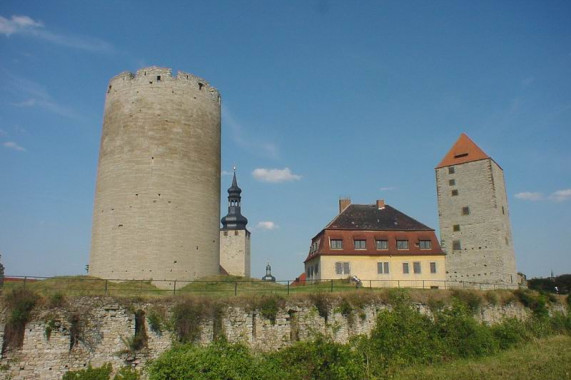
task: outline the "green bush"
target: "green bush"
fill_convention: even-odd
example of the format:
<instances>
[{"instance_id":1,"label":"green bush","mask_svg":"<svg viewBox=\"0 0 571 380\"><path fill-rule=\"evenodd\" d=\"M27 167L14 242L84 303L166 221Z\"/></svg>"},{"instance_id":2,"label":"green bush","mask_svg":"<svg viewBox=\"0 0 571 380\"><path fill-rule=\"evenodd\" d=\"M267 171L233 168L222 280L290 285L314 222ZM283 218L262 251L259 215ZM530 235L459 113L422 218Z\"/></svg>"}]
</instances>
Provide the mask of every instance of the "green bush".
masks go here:
<instances>
[{"instance_id":1,"label":"green bush","mask_svg":"<svg viewBox=\"0 0 571 380\"><path fill-rule=\"evenodd\" d=\"M178 341L181 343L189 343L197 341L200 337L201 330L200 325L204 318L207 312L207 305L202 300L186 299L173 306L171 322Z\"/></svg>"},{"instance_id":2,"label":"green bush","mask_svg":"<svg viewBox=\"0 0 571 380\"><path fill-rule=\"evenodd\" d=\"M240 344L229 344L224 338L216 341L207 347L200 347L188 344L179 345L164 353L155 360L151 362L148 368L149 380L191 379L195 380L242 379L266 379L258 359L251 355L247 347Z\"/></svg>"},{"instance_id":3,"label":"green bush","mask_svg":"<svg viewBox=\"0 0 571 380\"><path fill-rule=\"evenodd\" d=\"M457 289L452 291L453 297L465 305L472 314L476 313L480 308L482 306L483 300L482 296L477 291L471 290L465 290Z\"/></svg>"},{"instance_id":4,"label":"green bush","mask_svg":"<svg viewBox=\"0 0 571 380\"><path fill-rule=\"evenodd\" d=\"M501 323L491 326L491 332L497 342L500 349L504 350L517 345L522 342L526 341L530 336L524 323L517 319L512 318L505 320Z\"/></svg>"},{"instance_id":5,"label":"green bush","mask_svg":"<svg viewBox=\"0 0 571 380\"><path fill-rule=\"evenodd\" d=\"M264 296L259 299L256 303L256 307L260 312L262 316L270 321L273 326L276 322L277 314L281 307L285 304L285 300L279 296L273 295L271 296Z\"/></svg>"},{"instance_id":6,"label":"green bush","mask_svg":"<svg viewBox=\"0 0 571 380\"><path fill-rule=\"evenodd\" d=\"M109 380L112 371L112 367L110 363L108 363L98 368L93 368L90 363L86 369L75 371L69 371L62 376L62 380Z\"/></svg>"},{"instance_id":7,"label":"green bush","mask_svg":"<svg viewBox=\"0 0 571 380\"><path fill-rule=\"evenodd\" d=\"M163 323L163 317L157 310L153 309L151 309L147 316L148 324L149 322L149 327L152 331L158 335L162 335Z\"/></svg>"},{"instance_id":8,"label":"green bush","mask_svg":"<svg viewBox=\"0 0 571 380\"><path fill-rule=\"evenodd\" d=\"M364 367L362 363L362 356L348 345L335 343L322 336L318 336L314 341L298 342L292 346L266 356L264 366L271 379L282 380L290 379L339 380L360 380L365 378Z\"/></svg>"},{"instance_id":9,"label":"green bush","mask_svg":"<svg viewBox=\"0 0 571 380\"><path fill-rule=\"evenodd\" d=\"M140 378L140 374L138 371L131 367L122 367L117 373L114 377L113 380L139 380Z\"/></svg>"},{"instance_id":10,"label":"green bush","mask_svg":"<svg viewBox=\"0 0 571 380\"><path fill-rule=\"evenodd\" d=\"M321 292L316 292L318 293L313 293L308 296L316 308L319 314L325 321L326 324L328 321L329 312L331 307L331 300L329 295Z\"/></svg>"},{"instance_id":11,"label":"green bush","mask_svg":"<svg viewBox=\"0 0 571 380\"><path fill-rule=\"evenodd\" d=\"M523 289L517 289L514 294L524 306L531 309L535 317L540 318L545 318L549 316L549 313L547 307L547 297L543 294L531 290Z\"/></svg>"},{"instance_id":12,"label":"green bush","mask_svg":"<svg viewBox=\"0 0 571 380\"><path fill-rule=\"evenodd\" d=\"M3 354L8 348L17 348L21 347L23 343L26 323L30 320L32 311L40 297L35 293L25 288L18 288L6 294L4 300L8 310L8 317L4 333L4 339L2 349Z\"/></svg>"},{"instance_id":13,"label":"green bush","mask_svg":"<svg viewBox=\"0 0 571 380\"><path fill-rule=\"evenodd\" d=\"M476 357L492 354L497 351L498 347L490 328L477 322L463 304L456 304L451 308L442 311L437 317L437 322L436 326L439 335L446 349L446 355L452 358L461 357L459 358Z\"/></svg>"}]
</instances>

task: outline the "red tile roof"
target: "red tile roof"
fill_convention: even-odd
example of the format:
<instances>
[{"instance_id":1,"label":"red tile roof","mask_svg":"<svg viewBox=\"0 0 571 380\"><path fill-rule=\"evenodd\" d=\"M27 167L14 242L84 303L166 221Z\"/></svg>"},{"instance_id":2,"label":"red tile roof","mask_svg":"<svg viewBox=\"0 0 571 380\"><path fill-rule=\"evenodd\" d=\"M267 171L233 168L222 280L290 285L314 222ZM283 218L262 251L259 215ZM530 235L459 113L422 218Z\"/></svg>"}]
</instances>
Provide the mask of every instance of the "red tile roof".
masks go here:
<instances>
[{"instance_id":1,"label":"red tile roof","mask_svg":"<svg viewBox=\"0 0 571 380\"><path fill-rule=\"evenodd\" d=\"M436 168L438 168L460 164L490 158L484 151L480 148L464 133L462 133L459 138L452 147Z\"/></svg>"}]
</instances>

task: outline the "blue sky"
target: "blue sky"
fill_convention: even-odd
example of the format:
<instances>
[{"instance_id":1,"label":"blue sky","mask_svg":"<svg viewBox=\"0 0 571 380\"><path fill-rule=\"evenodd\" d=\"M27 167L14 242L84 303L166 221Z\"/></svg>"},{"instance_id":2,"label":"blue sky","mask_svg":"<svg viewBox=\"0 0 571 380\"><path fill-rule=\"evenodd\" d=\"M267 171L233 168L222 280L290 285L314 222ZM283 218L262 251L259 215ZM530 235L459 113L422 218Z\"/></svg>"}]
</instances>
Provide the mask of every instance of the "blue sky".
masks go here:
<instances>
[{"instance_id":1,"label":"blue sky","mask_svg":"<svg viewBox=\"0 0 571 380\"><path fill-rule=\"evenodd\" d=\"M371 204L378 198L437 230L438 220L434 168L463 131L502 166L505 173L518 270L532 277L571 272L571 3L567 1L252 1L7 1L0 2L0 155L0 250L7 274L45 276L83 273L88 262L96 171L105 92L109 79L120 73L154 65L190 72L206 79L222 93L222 171L231 172L233 164L238 166L238 181L243 191L242 207L252 233L252 274L261 278L268 260L277 279L292 279L302 273L311 238L336 215L339 196L351 196L353 203ZM222 175L222 211L226 211L226 192L232 177Z\"/></svg>"}]
</instances>

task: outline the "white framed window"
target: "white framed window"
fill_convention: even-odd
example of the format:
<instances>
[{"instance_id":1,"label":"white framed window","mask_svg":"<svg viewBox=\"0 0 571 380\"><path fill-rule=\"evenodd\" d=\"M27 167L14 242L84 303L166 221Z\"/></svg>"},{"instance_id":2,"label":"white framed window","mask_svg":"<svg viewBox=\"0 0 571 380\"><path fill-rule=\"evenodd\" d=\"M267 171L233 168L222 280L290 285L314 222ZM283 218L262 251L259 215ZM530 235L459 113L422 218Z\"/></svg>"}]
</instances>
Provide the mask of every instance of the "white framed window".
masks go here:
<instances>
[{"instance_id":1,"label":"white framed window","mask_svg":"<svg viewBox=\"0 0 571 380\"><path fill-rule=\"evenodd\" d=\"M348 275L351 273L350 270L350 263L348 262L336 262L335 264L335 268L336 274L341 275Z\"/></svg>"},{"instance_id":2,"label":"white framed window","mask_svg":"<svg viewBox=\"0 0 571 380\"><path fill-rule=\"evenodd\" d=\"M362 250L366 249L366 240L362 239L358 239L354 240L354 249L358 250Z\"/></svg>"},{"instance_id":3,"label":"white framed window","mask_svg":"<svg viewBox=\"0 0 571 380\"><path fill-rule=\"evenodd\" d=\"M410 263L407 262L403 263L403 274L409 274L409 264Z\"/></svg>"},{"instance_id":4,"label":"white framed window","mask_svg":"<svg viewBox=\"0 0 571 380\"><path fill-rule=\"evenodd\" d=\"M340 239L330 239L330 248L333 249L342 249L343 247L343 241Z\"/></svg>"},{"instance_id":5,"label":"white framed window","mask_svg":"<svg viewBox=\"0 0 571 380\"><path fill-rule=\"evenodd\" d=\"M377 270L378 274L389 274L389 262L378 262L377 265Z\"/></svg>"},{"instance_id":6,"label":"white framed window","mask_svg":"<svg viewBox=\"0 0 571 380\"><path fill-rule=\"evenodd\" d=\"M422 250L426 250L431 249L431 241L429 240L420 240L419 243L419 248Z\"/></svg>"},{"instance_id":7,"label":"white framed window","mask_svg":"<svg viewBox=\"0 0 571 380\"><path fill-rule=\"evenodd\" d=\"M400 250L405 250L409 249L408 242L408 240L397 240L397 249Z\"/></svg>"},{"instance_id":8,"label":"white framed window","mask_svg":"<svg viewBox=\"0 0 571 380\"><path fill-rule=\"evenodd\" d=\"M376 241L376 249L379 250L387 250L388 248L388 242L387 240L379 239L377 240Z\"/></svg>"},{"instance_id":9,"label":"white framed window","mask_svg":"<svg viewBox=\"0 0 571 380\"><path fill-rule=\"evenodd\" d=\"M435 274L433 273L437 273L437 271L436 262L430 262L430 273Z\"/></svg>"},{"instance_id":10,"label":"white framed window","mask_svg":"<svg viewBox=\"0 0 571 380\"><path fill-rule=\"evenodd\" d=\"M421 272L421 263L419 262L413 262L413 270L415 274L420 274Z\"/></svg>"}]
</instances>

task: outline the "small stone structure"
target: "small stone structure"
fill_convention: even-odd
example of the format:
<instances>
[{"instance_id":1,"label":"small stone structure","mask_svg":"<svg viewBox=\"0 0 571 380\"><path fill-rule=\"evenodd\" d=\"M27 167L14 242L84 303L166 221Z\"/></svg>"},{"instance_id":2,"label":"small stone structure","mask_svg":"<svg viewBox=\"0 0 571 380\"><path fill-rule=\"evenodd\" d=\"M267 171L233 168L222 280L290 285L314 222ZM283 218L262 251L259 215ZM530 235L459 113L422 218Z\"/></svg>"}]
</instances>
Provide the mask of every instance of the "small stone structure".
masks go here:
<instances>
[{"instance_id":1,"label":"small stone structure","mask_svg":"<svg viewBox=\"0 0 571 380\"><path fill-rule=\"evenodd\" d=\"M219 93L204 80L191 74L180 72L174 77L168 68L149 67L138 70L136 74L125 72L113 78L109 83L106 98L95 196L89 275L107 279L169 280L187 281L219 273L220 158L221 118ZM172 283L155 281L156 286L172 289Z\"/></svg>"}]
</instances>

